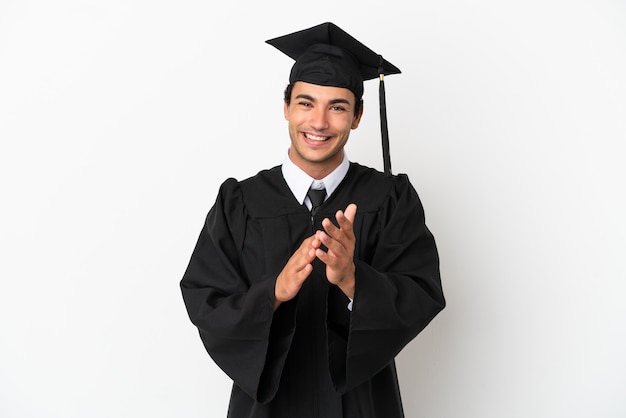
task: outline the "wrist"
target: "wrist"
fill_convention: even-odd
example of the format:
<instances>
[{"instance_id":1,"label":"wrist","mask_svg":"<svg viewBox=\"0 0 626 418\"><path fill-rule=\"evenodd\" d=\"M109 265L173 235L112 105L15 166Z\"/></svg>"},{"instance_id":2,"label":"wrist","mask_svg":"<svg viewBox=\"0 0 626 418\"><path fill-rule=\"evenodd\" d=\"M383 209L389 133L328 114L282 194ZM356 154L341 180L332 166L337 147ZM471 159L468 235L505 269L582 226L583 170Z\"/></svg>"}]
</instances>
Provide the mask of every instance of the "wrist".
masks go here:
<instances>
[{"instance_id":1,"label":"wrist","mask_svg":"<svg viewBox=\"0 0 626 418\"><path fill-rule=\"evenodd\" d=\"M350 273L339 282L338 286L346 296L350 299L354 299L356 278L355 280L355 268L353 263Z\"/></svg>"}]
</instances>

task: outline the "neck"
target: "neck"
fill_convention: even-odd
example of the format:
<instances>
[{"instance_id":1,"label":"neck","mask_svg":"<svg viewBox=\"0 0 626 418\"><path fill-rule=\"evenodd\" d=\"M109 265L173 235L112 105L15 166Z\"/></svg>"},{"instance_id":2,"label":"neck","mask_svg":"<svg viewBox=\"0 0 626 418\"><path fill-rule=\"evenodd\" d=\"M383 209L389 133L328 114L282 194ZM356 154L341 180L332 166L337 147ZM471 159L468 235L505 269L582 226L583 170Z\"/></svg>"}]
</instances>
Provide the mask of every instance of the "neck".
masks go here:
<instances>
[{"instance_id":1,"label":"neck","mask_svg":"<svg viewBox=\"0 0 626 418\"><path fill-rule=\"evenodd\" d=\"M333 159L320 162L316 162L308 161L298 157L296 154L294 157L294 151L292 147L289 151L289 157L292 162L309 176L316 180L320 180L324 178L334 171L342 162L344 157L343 151L336 156L339 158L333 158Z\"/></svg>"}]
</instances>

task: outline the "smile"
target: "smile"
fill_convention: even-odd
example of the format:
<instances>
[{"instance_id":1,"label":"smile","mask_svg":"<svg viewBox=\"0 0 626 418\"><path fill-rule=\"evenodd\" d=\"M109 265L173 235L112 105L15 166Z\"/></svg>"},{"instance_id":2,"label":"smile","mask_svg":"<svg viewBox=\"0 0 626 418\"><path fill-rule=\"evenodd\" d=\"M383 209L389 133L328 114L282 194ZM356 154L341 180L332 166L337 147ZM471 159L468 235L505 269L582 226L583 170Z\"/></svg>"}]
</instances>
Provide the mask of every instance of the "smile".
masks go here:
<instances>
[{"instance_id":1,"label":"smile","mask_svg":"<svg viewBox=\"0 0 626 418\"><path fill-rule=\"evenodd\" d=\"M308 139L314 141L325 141L329 139L330 137L325 136L321 136L308 133L304 133L304 136Z\"/></svg>"}]
</instances>

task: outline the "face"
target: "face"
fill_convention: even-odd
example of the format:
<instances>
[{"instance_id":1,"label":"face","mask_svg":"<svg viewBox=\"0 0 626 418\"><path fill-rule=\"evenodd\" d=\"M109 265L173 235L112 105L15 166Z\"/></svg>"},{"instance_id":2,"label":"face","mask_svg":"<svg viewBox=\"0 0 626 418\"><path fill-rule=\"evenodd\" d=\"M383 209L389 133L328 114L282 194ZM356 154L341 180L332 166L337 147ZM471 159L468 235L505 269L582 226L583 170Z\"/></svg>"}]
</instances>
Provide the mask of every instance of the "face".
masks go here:
<instances>
[{"instance_id":1,"label":"face","mask_svg":"<svg viewBox=\"0 0 626 418\"><path fill-rule=\"evenodd\" d=\"M348 139L351 130L357 128L361 118L362 110L356 116L354 112L356 101L354 94L349 90L344 88L321 86L303 82L296 82L293 87L290 105L284 104L284 115L288 122L291 145L289 152L290 159L299 167L311 176L318 179L324 177L340 164L343 158L343 149Z\"/></svg>"}]
</instances>

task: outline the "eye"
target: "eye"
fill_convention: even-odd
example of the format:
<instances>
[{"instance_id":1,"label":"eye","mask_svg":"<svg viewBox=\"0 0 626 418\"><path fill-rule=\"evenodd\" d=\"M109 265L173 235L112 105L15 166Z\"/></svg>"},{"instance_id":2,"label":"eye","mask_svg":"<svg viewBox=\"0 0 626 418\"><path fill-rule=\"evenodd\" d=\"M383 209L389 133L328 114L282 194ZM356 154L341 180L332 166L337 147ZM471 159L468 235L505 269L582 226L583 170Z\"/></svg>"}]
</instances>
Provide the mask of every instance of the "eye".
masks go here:
<instances>
[{"instance_id":1,"label":"eye","mask_svg":"<svg viewBox=\"0 0 626 418\"><path fill-rule=\"evenodd\" d=\"M310 107L313 105L309 102L305 101L300 101L302 102L298 102L298 105L305 107Z\"/></svg>"},{"instance_id":2,"label":"eye","mask_svg":"<svg viewBox=\"0 0 626 418\"><path fill-rule=\"evenodd\" d=\"M340 112L346 111L345 107L338 105L333 105L331 108L331 110L335 111Z\"/></svg>"}]
</instances>

